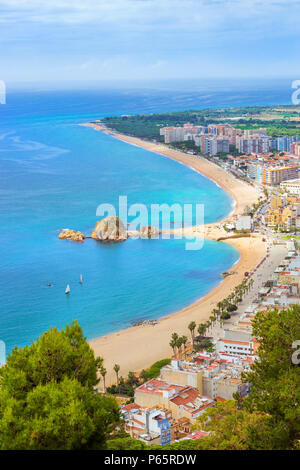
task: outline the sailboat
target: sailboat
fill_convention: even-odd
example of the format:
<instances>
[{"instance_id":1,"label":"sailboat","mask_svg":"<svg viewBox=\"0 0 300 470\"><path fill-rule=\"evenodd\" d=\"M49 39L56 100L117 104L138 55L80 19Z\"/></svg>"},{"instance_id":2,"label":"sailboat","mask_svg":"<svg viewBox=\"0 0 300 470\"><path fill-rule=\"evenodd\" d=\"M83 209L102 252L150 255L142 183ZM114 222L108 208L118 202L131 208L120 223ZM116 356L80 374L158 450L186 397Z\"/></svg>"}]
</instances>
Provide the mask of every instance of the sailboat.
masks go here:
<instances>
[{"instance_id":1,"label":"sailboat","mask_svg":"<svg viewBox=\"0 0 300 470\"><path fill-rule=\"evenodd\" d=\"M68 283L65 290L65 294L69 294L70 292L70 287Z\"/></svg>"},{"instance_id":2,"label":"sailboat","mask_svg":"<svg viewBox=\"0 0 300 470\"><path fill-rule=\"evenodd\" d=\"M79 282L82 284L83 281L82 274L80 274L80 278Z\"/></svg>"}]
</instances>

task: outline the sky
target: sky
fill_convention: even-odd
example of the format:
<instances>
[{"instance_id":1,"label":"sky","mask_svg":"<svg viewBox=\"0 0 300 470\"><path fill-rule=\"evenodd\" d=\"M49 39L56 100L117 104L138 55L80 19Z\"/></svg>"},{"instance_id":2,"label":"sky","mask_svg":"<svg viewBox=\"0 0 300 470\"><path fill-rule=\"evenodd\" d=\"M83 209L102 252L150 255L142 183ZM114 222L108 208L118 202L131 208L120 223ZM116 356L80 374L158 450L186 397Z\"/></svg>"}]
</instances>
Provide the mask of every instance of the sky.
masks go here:
<instances>
[{"instance_id":1,"label":"sky","mask_svg":"<svg viewBox=\"0 0 300 470\"><path fill-rule=\"evenodd\" d=\"M47 82L74 81L154 80L216 78L289 77L293 79L300 78L300 30L299 26L300 0L56 0L0 0L0 80L7 82Z\"/></svg>"}]
</instances>

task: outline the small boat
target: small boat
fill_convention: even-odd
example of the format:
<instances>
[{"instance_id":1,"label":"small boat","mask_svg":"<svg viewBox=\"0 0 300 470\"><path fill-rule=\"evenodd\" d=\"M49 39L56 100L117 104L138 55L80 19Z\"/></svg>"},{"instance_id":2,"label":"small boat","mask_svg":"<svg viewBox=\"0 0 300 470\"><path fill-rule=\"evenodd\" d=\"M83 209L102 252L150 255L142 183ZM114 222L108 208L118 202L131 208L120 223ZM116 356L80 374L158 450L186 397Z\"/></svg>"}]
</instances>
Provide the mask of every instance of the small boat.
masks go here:
<instances>
[{"instance_id":1,"label":"small boat","mask_svg":"<svg viewBox=\"0 0 300 470\"><path fill-rule=\"evenodd\" d=\"M65 294L69 294L70 292L70 288L69 283L66 287L65 292Z\"/></svg>"},{"instance_id":2,"label":"small boat","mask_svg":"<svg viewBox=\"0 0 300 470\"><path fill-rule=\"evenodd\" d=\"M79 283L83 284L81 283L83 283L82 274L80 274L80 278Z\"/></svg>"}]
</instances>

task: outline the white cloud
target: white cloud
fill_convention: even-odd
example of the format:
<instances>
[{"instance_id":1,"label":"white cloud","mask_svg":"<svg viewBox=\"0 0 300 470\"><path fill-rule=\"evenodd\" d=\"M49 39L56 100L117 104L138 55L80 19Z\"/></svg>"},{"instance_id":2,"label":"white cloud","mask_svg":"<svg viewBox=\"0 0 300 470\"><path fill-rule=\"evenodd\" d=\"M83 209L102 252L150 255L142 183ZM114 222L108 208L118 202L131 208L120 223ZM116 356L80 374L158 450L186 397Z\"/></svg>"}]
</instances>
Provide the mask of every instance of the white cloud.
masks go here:
<instances>
[{"instance_id":1,"label":"white cloud","mask_svg":"<svg viewBox=\"0 0 300 470\"><path fill-rule=\"evenodd\" d=\"M285 59L290 69L298 67L296 59L299 33L300 0L221 0L0 0L1 73L10 76L18 76L18 69L32 73L61 75L65 72L71 76L78 74L82 77L95 76L116 77L120 74L128 77L174 76L187 74L214 73L225 73L228 67L228 74L236 71L240 74L250 72L263 74L267 67L278 70Z\"/></svg>"},{"instance_id":2,"label":"white cloud","mask_svg":"<svg viewBox=\"0 0 300 470\"><path fill-rule=\"evenodd\" d=\"M0 18L1 23L16 22L58 23L72 24L95 23L102 25L113 25L120 28L129 27L135 30L148 26L154 29L162 27L169 29L184 28L210 30L215 30L219 27L224 27L228 24L235 24L237 28L240 22L250 25L255 20L256 25L271 25L275 23L281 23L281 29L292 24L296 24L300 10L299 0L289 0L287 9L287 2L283 0L58 0L0 0L0 10L2 14Z\"/></svg>"}]
</instances>

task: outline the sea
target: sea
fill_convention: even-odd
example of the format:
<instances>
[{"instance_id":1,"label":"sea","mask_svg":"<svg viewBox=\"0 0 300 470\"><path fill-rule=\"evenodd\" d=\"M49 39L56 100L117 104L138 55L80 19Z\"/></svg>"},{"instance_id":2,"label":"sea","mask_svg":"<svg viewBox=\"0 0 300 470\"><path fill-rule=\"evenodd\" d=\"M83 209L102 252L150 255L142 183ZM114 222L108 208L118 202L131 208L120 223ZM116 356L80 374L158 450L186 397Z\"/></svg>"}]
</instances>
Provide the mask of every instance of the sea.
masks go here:
<instances>
[{"instance_id":1,"label":"sea","mask_svg":"<svg viewBox=\"0 0 300 470\"><path fill-rule=\"evenodd\" d=\"M6 104L0 105L0 339L4 341L8 354L14 346L20 347L29 344L50 327L62 328L73 320L78 320L88 340L128 327L135 321L160 318L185 307L208 293L222 281L221 273L231 268L239 260L239 253L232 247L224 243L206 240L200 250L186 250L186 239L129 239L124 243L105 244L87 238L83 244L58 239L59 230L70 228L90 234L99 218L96 214L98 206L106 203L117 207L119 196L126 196L129 204L143 204L148 208L153 204L203 204L205 223L219 221L232 211L234 201L218 185L187 167L165 157L120 141L110 136L78 124L106 116L252 105L289 104L291 91L287 83L231 84L227 82L215 86L211 82L194 86L167 84L143 87L97 87L52 89L38 86L7 89ZM71 290L69 295L64 294L67 283ZM84 283L79 283L81 273Z\"/></svg>"}]
</instances>

